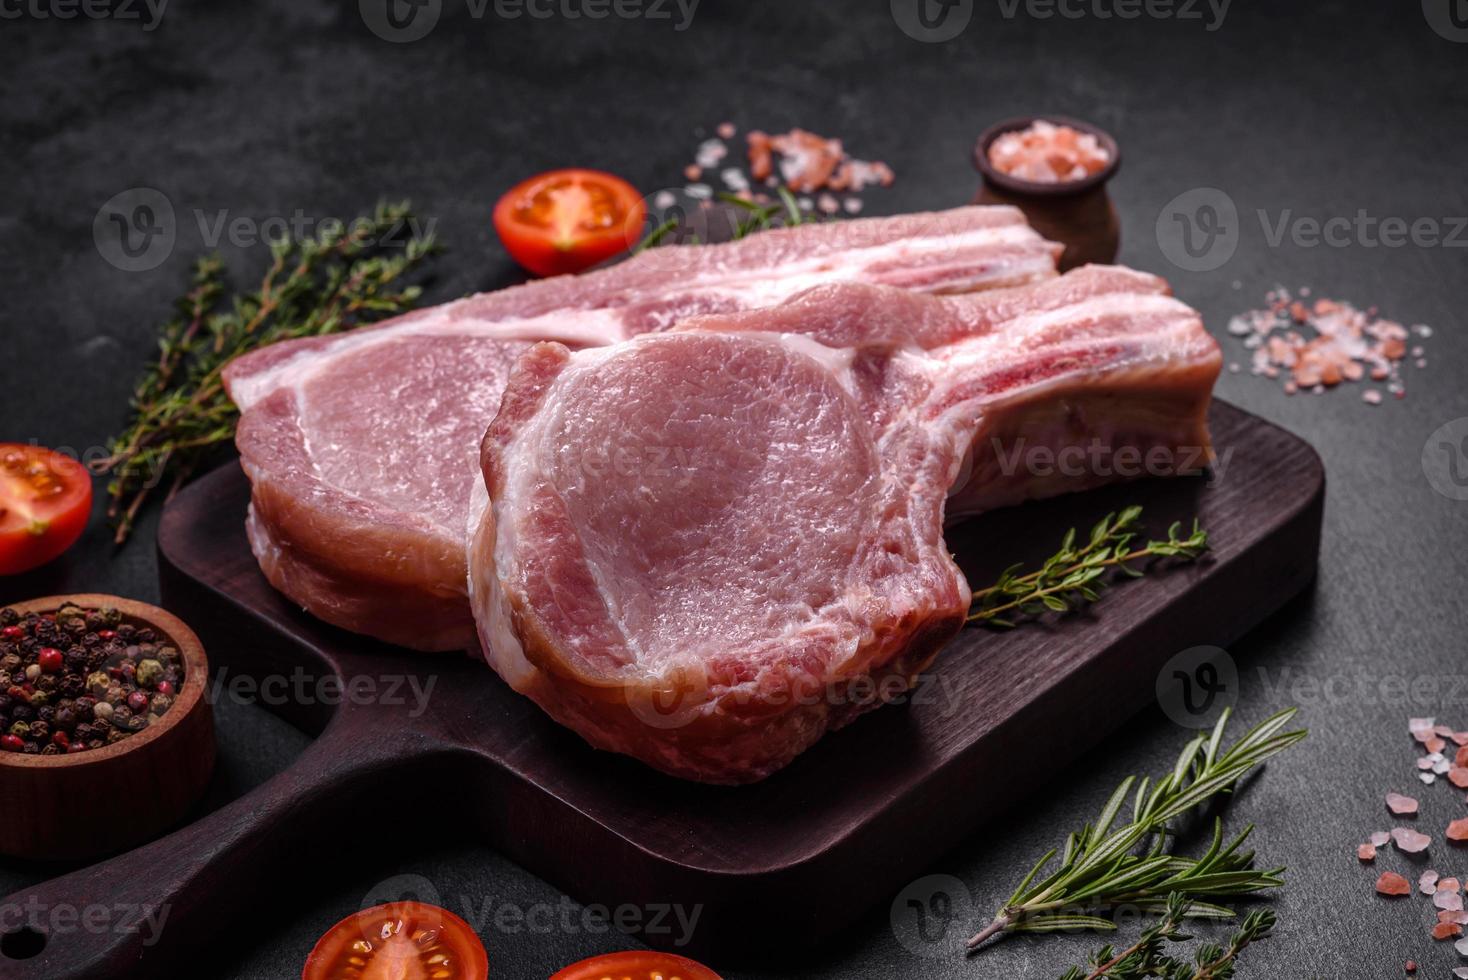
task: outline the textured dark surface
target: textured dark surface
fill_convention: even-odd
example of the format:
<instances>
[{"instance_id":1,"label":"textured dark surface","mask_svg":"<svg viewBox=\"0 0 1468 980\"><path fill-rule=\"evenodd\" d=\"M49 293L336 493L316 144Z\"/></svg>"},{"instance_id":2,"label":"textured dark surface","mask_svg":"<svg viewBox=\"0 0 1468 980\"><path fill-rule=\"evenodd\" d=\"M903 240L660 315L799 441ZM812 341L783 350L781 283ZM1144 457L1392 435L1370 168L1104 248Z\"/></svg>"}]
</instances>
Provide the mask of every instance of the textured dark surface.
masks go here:
<instances>
[{"instance_id":1,"label":"textured dark surface","mask_svg":"<svg viewBox=\"0 0 1468 980\"><path fill-rule=\"evenodd\" d=\"M1422 474L1422 447L1441 424L1468 415L1461 322L1465 250L1460 247L1271 244L1255 213L1441 220L1468 213L1462 179L1468 47L1434 33L1419 4L1234 4L1217 31L1200 20L1037 17L986 5L955 41L921 44L898 30L885 3L701 4L688 31L668 21L476 18L452 0L432 34L412 44L389 44L372 35L350 2L173 3L153 32L127 21L8 19L0 26L1 272L7 301L0 307L2 436L86 450L118 427L134 372L193 255L207 248L193 212L251 218L352 213L382 195L411 196L451 246L431 295L440 299L514 280L487 222L492 199L515 179L548 166L585 162L622 173L648 190L676 183L702 128L726 119L771 130L797 124L843 136L855 154L889 160L900 176L891 191L867 195L873 212L960 204L975 190L968 154L975 134L1000 116L1047 110L1092 119L1118 136L1126 158L1112 191L1123 219L1122 261L1167 275L1216 332L1275 284L1304 285L1434 327L1424 370L1409 369L1407 398L1371 408L1352 390L1292 398L1248 372L1223 377L1220 395L1305 435L1323 454L1331 482L1318 590L1236 646L1245 719L1297 702L1315 734L1243 794L1236 818L1255 821L1263 859L1290 865L1279 936L1251 954L1244 976L1392 978L1414 957L1426 976L1448 976L1456 955L1426 938L1423 901L1381 902L1369 890L1379 869L1464 871L1462 856L1436 845L1426 863L1385 852L1370 872L1357 866L1352 848L1367 832L1389 826L1382 793L1421 791L1421 827L1434 834L1464 812L1461 793L1415 783L1406 717L1425 713L1468 728L1461 569L1468 504L1437 493ZM403 817L399 834L343 832L341 852L301 855L301 879L280 882L277 902L219 941L220 960L200 976L292 977L314 937L392 875L424 875L448 906L480 916L496 976L537 978L578 957L631 944L562 915L559 894L435 819L463 799L448 785ZM1074 765L1052 772L1054 786L914 877L956 875L986 914L1034 857L1091 814L1121 775L1166 765L1185 732L1152 710ZM919 958L898 942L883 908L803 964L728 969L730 977L1052 977L1096 943L1088 938L1009 942L980 959ZM1238 254L1214 272L1186 273L1168 262L1152 230L1165 203L1198 186L1225 190L1243 216ZM138 185L162 190L178 215L178 246L156 270L128 274L102 259L91 226L103 201ZM116 556L99 525L63 563L26 579L0 582L0 599L78 589L156 596L150 525ZM307 738L259 707L224 703L218 707L221 758L213 799L232 799L300 753ZM0 864L0 893L57 872ZM768 929L798 929L798 912L771 895ZM262 248L224 248L236 268L260 268ZM501 907L548 910L517 929ZM1014 765L1047 767L1044 744Z\"/></svg>"}]
</instances>

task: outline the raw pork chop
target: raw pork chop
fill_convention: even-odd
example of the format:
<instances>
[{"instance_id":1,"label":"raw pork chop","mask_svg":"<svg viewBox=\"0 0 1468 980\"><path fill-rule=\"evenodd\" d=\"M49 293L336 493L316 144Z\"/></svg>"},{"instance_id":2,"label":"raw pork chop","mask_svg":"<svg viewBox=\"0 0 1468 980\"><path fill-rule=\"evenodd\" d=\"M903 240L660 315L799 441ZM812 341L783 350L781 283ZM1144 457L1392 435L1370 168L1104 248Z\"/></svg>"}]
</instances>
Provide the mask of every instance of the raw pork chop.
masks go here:
<instances>
[{"instance_id":1,"label":"raw pork chop","mask_svg":"<svg viewBox=\"0 0 1468 980\"><path fill-rule=\"evenodd\" d=\"M498 404L510 366L532 341L556 339L575 346L602 345L665 328L694 313L726 312L777 303L819 283L851 279L934 292L952 292L1011 285L1054 276L1055 247L1042 240L1012 208L962 208L947 212L859 220L773 231L723 245L653 249L608 270L479 295L346 334L281 343L233 362L224 379L242 414L236 439L253 491L247 527L253 550L272 585L327 622L403 645L432 650L471 647L475 640L466 593L465 545L470 488L477 481L479 441Z\"/></svg>"},{"instance_id":2,"label":"raw pork chop","mask_svg":"<svg viewBox=\"0 0 1468 980\"><path fill-rule=\"evenodd\" d=\"M513 375L481 453L489 505L471 545L471 594L487 658L508 682L597 747L630 754L669 774L721 784L755 781L782 767L823 735L908 687L965 620L971 591L943 543L945 506L966 512L1115 479L1110 472L1056 479L996 464L997 444L1136 446L1176 461L1208 461L1207 407L1221 358L1195 311L1169 296L1161 279L1122 268L1088 267L1038 285L969 297L941 298L858 284L823 285L775 309L703 317L617 346L575 352L552 342L530 348Z\"/></svg>"}]
</instances>

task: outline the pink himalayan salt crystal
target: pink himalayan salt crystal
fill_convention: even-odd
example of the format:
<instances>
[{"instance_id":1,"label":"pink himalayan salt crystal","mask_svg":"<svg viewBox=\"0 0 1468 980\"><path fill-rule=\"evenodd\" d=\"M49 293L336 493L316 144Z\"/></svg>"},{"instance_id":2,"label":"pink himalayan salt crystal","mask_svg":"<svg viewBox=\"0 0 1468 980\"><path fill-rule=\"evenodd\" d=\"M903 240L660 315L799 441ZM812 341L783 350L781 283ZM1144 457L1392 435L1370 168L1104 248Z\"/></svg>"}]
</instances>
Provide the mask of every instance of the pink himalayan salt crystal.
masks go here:
<instances>
[{"instance_id":1,"label":"pink himalayan salt crystal","mask_svg":"<svg viewBox=\"0 0 1468 980\"><path fill-rule=\"evenodd\" d=\"M1410 893L1410 887L1407 881L1400 875L1393 872L1384 872L1379 876L1374 889L1380 894L1391 897L1405 896Z\"/></svg>"},{"instance_id":2,"label":"pink himalayan salt crystal","mask_svg":"<svg viewBox=\"0 0 1468 980\"><path fill-rule=\"evenodd\" d=\"M1409 718L1409 731L1415 736L1420 732L1430 732L1434 729L1436 722L1435 717L1428 717L1426 718Z\"/></svg>"},{"instance_id":3,"label":"pink himalayan salt crystal","mask_svg":"<svg viewBox=\"0 0 1468 980\"><path fill-rule=\"evenodd\" d=\"M1463 932L1463 928L1461 924L1450 922L1439 922L1432 927L1431 934L1434 940L1441 941L1461 936Z\"/></svg>"},{"instance_id":4,"label":"pink himalayan salt crystal","mask_svg":"<svg viewBox=\"0 0 1468 980\"><path fill-rule=\"evenodd\" d=\"M1436 891L1442 891L1446 890L1453 891L1458 891L1461 886L1459 879L1451 876L1446 878L1441 878L1436 884Z\"/></svg>"},{"instance_id":5,"label":"pink himalayan salt crystal","mask_svg":"<svg viewBox=\"0 0 1468 980\"><path fill-rule=\"evenodd\" d=\"M1433 902L1436 908L1445 910L1458 911L1463 911L1463 896L1455 891L1442 890L1433 894Z\"/></svg>"},{"instance_id":6,"label":"pink himalayan salt crystal","mask_svg":"<svg viewBox=\"0 0 1468 980\"><path fill-rule=\"evenodd\" d=\"M719 137L726 140L730 139L736 134L737 130L734 123L725 121L717 126L717 133Z\"/></svg>"},{"instance_id":7,"label":"pink himalayan salt crystal","mask_svg":"<svg viewBox=\"0 0 1468 980\"><path fill-rule=\"evenodd\" d=\"M1357 852L1358 860L1364 863L1369 863L1374 861L1376 856L1376 847L1369 842L1358 845Z\"/></svg>"},{"instance_id":8,"label":"pink himalayan salt crystal","mask_svg":"<svg viewBox=\"0 0 1468 980\"><path fill-rule=\"evenodd\" d=\"M1003 133L992 141L987 154L990 165L1002 174L1037 183L1059 183L1083 179L1104 169L1111 161L1111 155L1094 134L1082 132L1070 126L1036 119L1028 128Z\"/></svg>"},{"instance_id":9,"label":"pink himalayan salt crystal","mask_svg":"<svg viewBox=\"0 0 1468 980\"><path fill-rule=\"evenodd\" d=\"M1461 789L1468 788L1468 768L1460 766L1455 766L1449 770L1448 775L1449 780L1457 787Z\"/></svg>"},{"instance_id":10,"label":"pink himalayan salt crystal","mask_svg":"<svg viewBox=\"0 0 1468 980\"><path fill-rule=\"evenodd\" d=\"M1448 840L1456 842L1468 841L1468 818L1462 818L1451 822L1447 828L1445 836Z\"/></svg>"},{"instance_id":11,"label":"pink himalayan salt crystal","mask_svg":"<svg viewBox=\"0 0 1468 980\"><path fill-rule=\"evenodd\" d=\"M1386 795L1385 801L1388 808L1393 814L1399 816L1417 814L1420 805L1416 799L1392 792Z\"/></svg>"},{"instance_id":12,"label":"pink himalayan salt crystal","mask_svg":"<svg viewBox=\"0 0 1468 980\"><path fill-rule=\"evenodd\" d=\"M1436 884L1439 878L1439 873L1431 869L1422 872L1418 881L1418 889L1421 894L1426 895L1431 895L1435 893L1436 889Z\"/></svg>"},{"instance_id":13,"label":"pink himalayan salt crystal","mask_svg":"<svg viewBox=\"0 0 1468 980\"><path fill-rule=\"evenodd\" d=\"M1406 853L1419 853L1427 849L1431 842L1431 837L1411 829L1398 827L1392 830L1391 835L1398 849Z\"/></svg>"},{"instance_id":14,"label":"pink himalayan salt crystal","mask_svg":"<svg viewBox=\"0 0 1468 980\"><path fill-rule=\"evenodd\" d=\"M1369 838L1370 843L1379 848L1384 846L1391 840L1390 835L1387 831L1372 832Z\"/></svg>"},{"instance_id":15,"label":"pink himalayan salt crystal","mask_svg":"<svg viewBox=\"0 0 1468 980\"><path fill-rule=\"evenodd\" d=\"M1461 910L1438 910L1436 919L1440 922L1454 922L1461 925L1468 924L1468 912Z\"/></svg>"}]
</instances>

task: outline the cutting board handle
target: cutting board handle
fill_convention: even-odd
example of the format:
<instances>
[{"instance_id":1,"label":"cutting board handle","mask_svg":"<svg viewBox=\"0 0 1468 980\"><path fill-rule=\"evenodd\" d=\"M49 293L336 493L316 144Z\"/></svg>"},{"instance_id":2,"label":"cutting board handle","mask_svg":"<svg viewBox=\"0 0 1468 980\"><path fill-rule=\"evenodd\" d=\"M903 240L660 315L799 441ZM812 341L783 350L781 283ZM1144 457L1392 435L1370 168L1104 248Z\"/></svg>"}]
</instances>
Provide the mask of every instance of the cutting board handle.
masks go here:
<instances>
[{"instance_id":1,"label":"cutting board handle","mask_svg":"<svg viewBox=\"0 0 1468 980\"><path fill-rule=\"evenodd\" d=\"M198 964L183 970L185 957L216 941L228 924L248 921L266 883L292 878L296 867L327 839L334 824L360 821L374 809L362 807L375 782L391 778L400 792L406 779L426 778L425 752L413 738L385 731L349 704L342 704L322 735L288 768L244 796L164 838L101 863L18 892L0 902L0 980L77 980L199 975ZM126 800L84 800L83 806L126 806Z\"/></svg>"}]
</instances>

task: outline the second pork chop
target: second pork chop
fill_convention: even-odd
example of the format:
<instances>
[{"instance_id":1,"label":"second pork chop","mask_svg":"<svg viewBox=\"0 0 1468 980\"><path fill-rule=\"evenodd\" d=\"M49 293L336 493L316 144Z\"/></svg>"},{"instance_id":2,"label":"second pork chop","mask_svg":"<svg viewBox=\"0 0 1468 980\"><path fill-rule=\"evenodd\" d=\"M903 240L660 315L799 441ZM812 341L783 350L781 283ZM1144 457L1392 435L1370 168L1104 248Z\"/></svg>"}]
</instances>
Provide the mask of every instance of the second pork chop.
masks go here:
<instances>
[{"instance_id":1,"label":"second pork chop","mask_svg":"<svg viewBox=\"0 0 1468 980\"><path fill-rule=\"evenodd\" d=\"M1098 440L1110 448L1133 447L1187 468L1208 459L1206 412L1220 365L1219 349L1194 311L1168 295L1162 279L1125 269L1089 267L1038 285L974 297L941 298L854 284L822 286L778 308L694 319L667 333L574 353L560 344L537 344L521 360L483 444L483 472L489 500L469 554L473 599L484 650L500 676L596 747L626 753L670 774L719 784L757 781L788 763L827 732L906 689L965 620L971 591L942 540L946 504L965 512L1116 480L1115 469L1056 479L1034 467L997 467L998 451L1028 441L1051 450Z\"/></svg>"}]
</instances>

